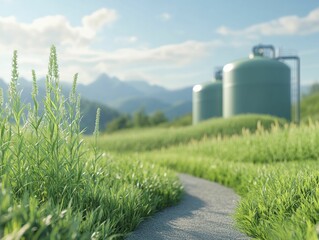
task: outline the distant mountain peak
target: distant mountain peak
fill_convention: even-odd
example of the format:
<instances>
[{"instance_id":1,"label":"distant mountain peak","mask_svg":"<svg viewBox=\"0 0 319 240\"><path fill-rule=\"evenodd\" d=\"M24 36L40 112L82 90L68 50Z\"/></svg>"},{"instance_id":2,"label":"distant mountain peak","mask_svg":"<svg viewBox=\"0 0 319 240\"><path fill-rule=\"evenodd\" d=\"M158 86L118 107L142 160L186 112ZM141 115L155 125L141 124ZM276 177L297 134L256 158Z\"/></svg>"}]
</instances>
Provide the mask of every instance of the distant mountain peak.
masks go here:
<instances>
[{"instance_id":1,"label":"distant mountain peak","mask_svg":"<svg viewBox=\"0 0 319 240\"><path fill-rule=\"evenodd\" d=\"M94 82L93 82L88 85L92 85L109 84L116 84L122 82L121 80L115 77L112 77L106 74L107 73L103 73L99 75Z\"/></svg>"}]
</instances>

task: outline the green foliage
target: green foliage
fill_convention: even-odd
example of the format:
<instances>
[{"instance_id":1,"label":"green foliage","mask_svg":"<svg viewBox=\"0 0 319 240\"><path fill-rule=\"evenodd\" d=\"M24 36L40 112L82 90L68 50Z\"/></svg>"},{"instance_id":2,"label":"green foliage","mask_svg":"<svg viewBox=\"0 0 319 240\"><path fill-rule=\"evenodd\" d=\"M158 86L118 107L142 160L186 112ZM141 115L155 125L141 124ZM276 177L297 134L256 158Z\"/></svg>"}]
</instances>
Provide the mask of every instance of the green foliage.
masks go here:
<instances>
[{"instance_id":1,"label":"green foliage","mask_svg":"<svg viewBox=\"0 0 319 240\"><path fill-rule=\"evenodd\" d=\"M261 239L317 239L317 235L315 227L319 219L319 192L318 187L319 179L317 162L312 161L307 164L302 164L302 162L295 162L288 164L284 164L268 166L258 174L258 178L255 178L250 190L240 204L236 214L236 219L240 228L251 236Z\"/></svg>"},{"instance_id":2,"label":"green foliage","mask_svg":"<svg viewBox=\"0 0 319 240\"><path fill-rule=\"evenodd\" d=\"M110 123L107 124L107 132L114 132L120 130L132 128L143 128L148 127L157 126L168 121L164 114L160 111L155 112L155 113L150 116L146 115L145 111L144 110L140 110L140 111L135 112L132 117L129 115L122 115L117 118L113 119Z\"/></svg>"},{"instance_id":3,"label":"green foliage","mask_svg":"<svg viewBox=\"0 0 319 240\"><path fill-rule=\"evenodd\" d=\"M138 111L133 114L132 122L134 127L137 128L145 127L150 126L150 122L148 117L145 112L144 109L142 109Z\"/></svg>"},{"instance_id":4,"label":"green foliage","mask_svg":"<svg viewBox=\"0 0 319 240\"><path fill-rule=\"evenodd\" d=\"M241 134L243 127L253 132L256 130L258 121L267 129L270 129L271 125L277 122L282 126L285 120L269 116L257 115L243 115L227 119L221 119L223 118L209 120L195 126L178 127L172 128L163 127L143 129L135 129L123 132L118 132L111 134L104 134L101 138L98 144L100 147L105 148L109 151L140 151L167 148L175 145L182 144L209 137L234 135L235 134Z\"/></svg>"},{"instance_id":5,"label":"green foliage","mask_svg":"<svg viewBox=\"0 0 319 240\"><path fill-rule=\"evenodd\" d=\"M157 111L149 117L149 122L151 126L155 126L159 125L168 121L164 113L160 111Z\"/></svg>"},{"instance_id":6,"label":"green foliage","mask_svg":"<svg viewBox=\"0 0 319 240\"><path fill-rule=\"evenodd\" d=\"M46 79L46 95L42 107L39 102L36 74L32 72L33 78L32 105L25 105L21 100L20 94L17 89L18 82L17 53L14 51L13 62L12 79L10 85L8 102L0 108L0 239L91 239L123 238L128 232L132 231L143 218L166 206L173 204L181 197L181 187L175 175L164 168L142 161L137 160L130 162L125 159L102 155L97 147L101 112L97 109L93 144L89 147L83 142L80 124L81 115L80 106L80 99L76 92L77 73L74 77L74 82L68 100L63 96L59 84L59 74L56 50L53 45L50 54L48 72Z\"/></svg>"},{"instance_id":7,"label":"green foliage","mask_svg":"<svg viewBox=\"0 0 319 240\"><path fill-rule=\"evenodd\" d=\"M70 208L61 209L60 207L49 202L40 206L39 202L35 199L26 195L23 196L21 202L17 204L10 192L2 187L0 193L0 213L1 217L0 224L0 233L1 239L87 239L90 235L80 234L80 227L81 215L72 213L72 209Z\"/></svg>"},{"instance_id":8,"label":"green foliage","mask_svg":"<svg viewBox=\"0 0 319 240\"><path fill-rule=\"evenodd\" d=\"M311 86L309 93L311 95L319 92L319 83L313 83Z\"/></svg>"},{"instance_id":9,"label":"green foliage","mask_svg":"<svg viewBox=\"0 0 319 240\"><path fill-rule=\"evenodd\" d=\"M303 122L307 122L310 119L317 121L319 120L319 91L316 91L311 94L306 96L302 99L300 109L301 107L301 119Z\"/></svg>"},{"instance_id":10,"label":"green foliage","mask_svg":"<svg viewBox=\"0 0 319 240\"><path fill-rule=\"evenodd\" d=\"M128 115L122 115L117 118L113 119L110 123L107 124L107 132L114 132L120 130L131 128L133 127L132 121L130 116Z\"/></svg>"},{"instance_id":11,"label":"green foliage","mask_svg":"<svg viewBox=\"0 0 319 240\"><path fill-rule=\"evenodd\" d=\"M168 123L164 124L164 126L171 127L177 127L188 126L192 125L192 114L188 114L183 116L182 116L175 119Z\"/></svg>"},{"instance_id":12,"label":"green foliage","mask_svg":"<svg viewBox=\"0 0 319 240\"><path fill-rule=\"evenodd\" d=\"M317 239L316 227L319 222L319 169L318 165L319 153L319 123L311 121L300 126L279 124L272 118L265 118L258 123L256 116L240 116L232 119L216 120L208 121L197 126L185 127L179 129L153 129L148 132L135 130L103 136L100 147L117 151L122 157L125 150L131 155L130 150L138 150L139 159L170 168L177 171L187 173L221 183L235 189L241 196L241 200L236 211L235 217L238 228L251 237L258 239ZM201 129L205 129L206 137L203 131L199 133ZM134 135L135 143L130 140ZM118 141L117 145L112 145Z\"/></svg>"},{"instance_id":13,"label":"green foliage","mask_svg":"<svg viewBox=\"0 0 319 240\"><path fill-rule=\"evenodd\" d=\"M234 188L242 197L235 216L239 229L252 237L259 239L317 239L315 227L319 220L319 193L318 186L319 182L318 165L319 152L318 148L319 142L319 123L310 123L300 127L287 125L283 128L275 124L270 130L265 130L260 124L254 134L247 130L243 130L241 135L225 137L208 138L191 142L185 145L180 145L165 149L139 154L141 159L150 159L155 162L181 172L185 172L200 177L215 181Z\"/></svg>"}]
</instances>

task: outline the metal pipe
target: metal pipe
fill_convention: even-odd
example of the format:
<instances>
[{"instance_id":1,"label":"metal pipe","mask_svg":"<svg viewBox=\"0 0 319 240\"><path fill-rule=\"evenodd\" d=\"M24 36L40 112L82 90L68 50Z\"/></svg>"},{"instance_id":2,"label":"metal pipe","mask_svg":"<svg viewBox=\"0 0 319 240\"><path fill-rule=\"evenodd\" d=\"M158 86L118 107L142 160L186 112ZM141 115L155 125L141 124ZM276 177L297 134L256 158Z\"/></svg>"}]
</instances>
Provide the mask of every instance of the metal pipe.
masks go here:
<instances>
[{"instance_id":1,"label":"metal pipe","mask_svg":"<svg viewBox=\"0 0 319 240\"><path fill-rule=\"evenodd\" d=\"M296 123L300 124L300 58L297 56L281 56L276 58L278 60L292 60L296 61L297 65L297 101L295 115Z\"/></svg>"},{"instance_id":2,"label":"metal pipe","mask_svg":"<svg viewBox=\"0 0 319 240\"><path fill-rule=\"evenodd\" d=\"M260 55L260 54L259 50L262 49L268 49L272 51L272 58L275 58L276 54L275 49L273 45L266 45L261 44L254 46L252 49L253 54L256 55Z\"/></svg>"},{"instance_id":3,"label":"metal pipe","mask_svg":"<svg viewBox=\"0 0 319 240\"><path fill-rule=\"evenodd\" d=\"M223 70L220 68L216 70L215 73L215 79L220 81L223 80Z\"/></svg>"}]
</instances>

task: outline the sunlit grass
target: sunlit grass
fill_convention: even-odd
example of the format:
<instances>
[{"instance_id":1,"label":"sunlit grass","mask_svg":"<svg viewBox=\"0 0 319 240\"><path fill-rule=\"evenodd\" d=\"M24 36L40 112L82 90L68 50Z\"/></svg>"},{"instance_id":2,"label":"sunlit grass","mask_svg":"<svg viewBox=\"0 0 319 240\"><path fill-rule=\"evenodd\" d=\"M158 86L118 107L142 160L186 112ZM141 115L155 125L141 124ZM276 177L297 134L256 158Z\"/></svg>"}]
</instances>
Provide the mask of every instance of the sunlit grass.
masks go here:
<instances>
[{"instance_id":1,"label":"sunlit grass","mask_svg":"<svg viewBox=\"0 0 319 240\"><path fill-rule=\"evenodd\" d=\"M311 121L300 126L279 124L274 121L272 127L264 126L260 123L255 123L255 127L250 130L242 128L236 119L231 119L233 126L238 126L237 130L229 134L209 134L210 128L205 127L209 136L194 137L200 127L192 132L189 128L182 128L171 135L191 131L185 135L185 139L181 138L173 143L169 138L169 128L165 135L163 129L153 130L153 139L151 131L144 134L149 136L148 142L144 140L145 136L138 131L126 132L116 135L109 136L111 140L114 136L114 141L122 138L123 146L123 151L114 151L114 154L120 156L131 155L140 140L145 144L158 143L158 147L140 149L135 155L140 159L181 172L218 182L235 189L242 197L234 217L238 228L249 236L259 239L317 239L316 226L319 221L319 169L318 165L319 149L319 123ZM137 142L133 146L129 137L134 134ZM165 136L170 144L162 146L159 139L165 142ZM226 119L224 127L229 125ZM103 147L108 150L108 144Z\"/></svg>"},{"instance_id":2,"label":"sunlit grass","mask_svg":"<svg viewBox=\"0 0 319 240\"><path fill-rule=\"evenodd\" d=\"M103 154L97 147L98 138L99 114L98 110L93 143L87 144L83 141L80 129L80 99L76 92L77 75L75 75L72 89L68 98L62 95L59 85L59 75L56 50L53 45L50 54L48 72L46 79L46 97L42 100L38 99L36 74L32 71L33 79L32 104L27 105L22 102L17 88L19 75L18 75L17 52L14 52L13 61L12 77L9 90L9 100L5 103L1 99L0 117L0 239L93 239L122 238L131 231L147 216L164 207L174 204L181 196L181 187L174 173L149 162L131 158L121 158ZM39 112L40 107L45 110Z\"/></svg>"},{"instance_id":3,"label":"sunlit grass","mask_svg":"<svg viewBox=\"0 0 319 240\"><path fill-rule=\"evenodd\" d=\"M155 150L163 148L164 149L176 145L185 144L194 140L199 140L205 138L209 138L218 136L223 137L232 135L241 134L243 128L253 132L256 130L258 121L265 129L269 129L271 125L276 123L281 127L285 122L285 120L269 116L257 115L243 115L241 116L237 116L227 119L218 118L206 121L196 126L176 127L162 127L156 128L127 130L110 134L105 134L101 136L99 141L98 146L108 151L127 152L135 152ZM90 137L88 141L93 140Z\"/></svg>"},{"instance_id":4,"label":"sunlit grass","mask_svg":"<svg viewBox=\"0 0 319 240\"><path fill-rule=\"evenodd\" d=\"M221 183L235 189L241 196L241 200L234 216L239 229L252 237L260 239L318 239L315 227L319 219L319 169L318 164L319 150L319 124L310 122L301 126L286 125L284 120L268 116L250 115L231 118L210 120L194 126L133 130L99 136L99 110L97 114L94 136L83 140L80 128L80 99L76 92L77 75L75 75L73 87L68 97L63 96L60 89L56 50L52 46L46 80L46 97L42 100L38 99L36 73L32 71L33 79L32 104L27 105L22 102L17 87L19 78L16 52L14 53L12 75L7 102L3 101L1 92L0 101L0 239L93 239L122 238L131 231L147 216L167 206L174 204L180 199L182 188L174 172L167 169L187 173Z\"/></svg>"},{"instance_id":5,"label":"sunlit grass","mask_svg":"<svg viewBox=\"0 0 319 240\"><path fill-rule=\"evenodd\" d=\"M255 134L243 129L242 135L220 138L204 139L162 150L140 153L139 156L175 170L222 183L235 189L242 197L235 216L239 228L248 235L260 239L317 239L315 226L319 220L319 169L318 165L319 149L319 123L310 123L301 127L290 125L283 128L275 125L269 132L259 125Z\"/></svg>"}]
</instances>

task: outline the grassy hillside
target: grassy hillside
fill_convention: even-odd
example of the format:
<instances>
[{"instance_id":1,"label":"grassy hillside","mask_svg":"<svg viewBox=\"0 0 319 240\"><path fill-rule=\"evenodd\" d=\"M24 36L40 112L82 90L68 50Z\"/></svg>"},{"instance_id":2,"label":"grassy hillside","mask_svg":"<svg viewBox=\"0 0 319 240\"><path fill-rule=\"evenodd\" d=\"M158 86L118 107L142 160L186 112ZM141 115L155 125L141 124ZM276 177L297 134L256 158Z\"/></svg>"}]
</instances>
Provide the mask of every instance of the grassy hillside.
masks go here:
<instances>
[{"instance_id":1,"label":"grassy hillside","mask_svg":"<svg viewBox=\"0 0 319 240\"><path fill-rule=\"evenodd\" d=\"M313 120L318 121L319 119L319 93L318 91L304 97L303 98L301 102L301 120L304 121L308 121L309 118Z\"/></svg>"},{"instance_id":2,"label":"grassy hillside","mask_svg":"<svg viewBox=\"0 0 319 240\"><path fill-rule=\"evenodd\" d=\"M317 239L316 225L319 221L319 163L319 123L304 124L300 126L276 124L270 126L275 120L274 118L249 115L228 119L217 119L208 121L196 126L192 126L168 129L150 129L145 132L133 131L103 136L100 147L106 150L112 150L115 156L132 156L132 151L138 151L137 157L142 161L146 161L181 172L187 173L221 183L235 189L241 196L241 201L236 211L235 217L238 228L249 236L259 239ZM257 124L258 117L263 120L265 127L261 124Z\"/></svg>"},{"instance_id":3,"label":"grassy hillside","mask_svg":"<svg viewBox=\"0 0 319 240\"><path fill-rule=\"evenodd\" d=\"M287 125L285 128L273 127L270 132L261 127L254 133L244 130L243 135L220 138L204 139L200 141L194 141L185 145L175 146L169 149L146 152L138 155L142 159L147 159L180 172L184 172L224 184L233 188L242 196L241 201L236 213L237 227L250 236L259 239L316 239L316 225L319 220L319 191L318 187L319 181L318 165L319 153L319 124L312 124L299 127Z\"/></svg>"},{"instance_id":4,"label":"grassy hillside","mask_svg":"<svg viewBox=\"0 0 319 240\"><path fill-rule=\"evenodd\" d=\"M179 127L188 126L192 125L192 114L187 114L185 115L184 115L180 117L176 118L173 120L169 122L162 124L162 126L167 127Z\"/></svg>"},{"instance_id":5,"label":"grassy hillside","mask_svg":"<svg viewBox=\"0 0 319 240\"><path fill-rule=\"evenodd\" d=\"M31 94L33 105L25 105L21 99L18 89L17 54L14 54L12 76L6 105L0 100L0 239L121 239L132 230L146 217L163 208L176 203L181 197L182 188L173 171L185 172L233 187L242 197L235 216L239 229L252 237L260 239L317 239L316 225L319 221L319 123L312 123L298 127L285 124L284 120L268 116L253 115L239 116L227 119L213 119L194 126L134 130L103 135L99 141L98 132L100 111L98 111L93 136L82 139L80 124L81 112L79 101L76 91L76 76L68 101L65 100L58 85L59 79L55 47L52 47L50 57L47 79L45 102L37 101L38 89L35 73ZM312 103L317 100L309 99Z\"/></svg>"},{"instance_id":6,"label":"grassy hillside","mask_svg":"<svg viewBox=\"0 0 319 240\"><path fill-rule=\"evenodd\" d=\"M286 121L284 120L269 116L257 115L243 115L227 119L218 118L206 121L194 126L178 127L173 127L169 128L165 127L160 128L138 129L130 130L108 134L105 134L100 137L99 146L109 151L119 151L123 152L128 151L141 151L158 149L171 147L172 146L186 143L204 138L207 138L219 136L223 137L228 135L241 134L243 127L253 132L257 129L258 122L268 129L276 122L282 125Z\"/></svg>"}]
</instances>

